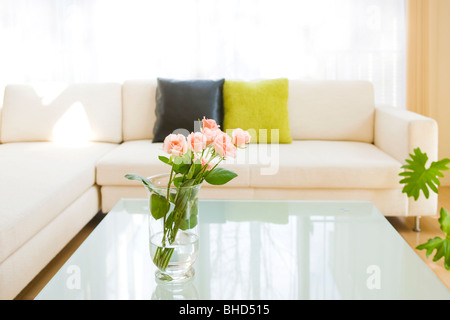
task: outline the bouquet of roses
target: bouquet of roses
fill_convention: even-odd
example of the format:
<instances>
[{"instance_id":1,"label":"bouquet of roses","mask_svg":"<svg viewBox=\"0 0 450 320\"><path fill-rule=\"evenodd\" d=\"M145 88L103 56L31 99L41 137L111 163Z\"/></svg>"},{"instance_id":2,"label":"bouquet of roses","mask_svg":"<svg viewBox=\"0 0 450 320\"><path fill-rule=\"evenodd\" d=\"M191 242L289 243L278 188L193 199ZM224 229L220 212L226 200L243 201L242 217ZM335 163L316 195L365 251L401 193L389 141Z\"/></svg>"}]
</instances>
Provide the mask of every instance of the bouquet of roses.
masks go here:
<instances>
[{"instance_id":1,"label":"bouquet of roses","mask_svg":"<svg viewBox=\"0 0 450 320\"><path fill-rule=\"evenodd\" d=\"M237 148L242 148L250 142L250 133L241 129L233 129L231 136L221 130L215 120L202 118L200 132L193 132L186 137L180 134L168 134L163 143L163 149L170 157L159 156L160 160L171 167L167 189L164 193L152 183L149 179L136 174L127 174L125 178L141 181L151 194L150 210L153 217L157 220L162 218L164 227L163 240L163 247L167 241L169 245L173 243L179 230L186 230L195 227L197 223L197 193L199 188L190 188L206 182L213 185L223 185L237 177L236 173L218 166L222 161L228 158L235 158ZM170 259L173 249L160 247L154 258L154 262L161 270L165 270Z\"/></svg>"},{"instance_id":2,"label":"bouquet of roses","mask_svg":"<svg viewBox=\"0 0 450 320\"><path fill-rule=\"evenodd\" d=\"M159 159L165 163L172 165L172 173L180 175L174 178L174 184L177 186L190 180L192 184L198 184L205 181L213 185L222 185L228 182L237 176L234 172L217 167L221 161L227 158L236 158L236 148L241 148L250 142L250 136L248 132L241 129L233 129L231 137L220 129L215 120L203 118L202 122L201 131L192 133L185 138L182 134L171 134L166 137L163 144L164 151L170 155L170 158L160 156Z\"/></svg>"}]
</instances>

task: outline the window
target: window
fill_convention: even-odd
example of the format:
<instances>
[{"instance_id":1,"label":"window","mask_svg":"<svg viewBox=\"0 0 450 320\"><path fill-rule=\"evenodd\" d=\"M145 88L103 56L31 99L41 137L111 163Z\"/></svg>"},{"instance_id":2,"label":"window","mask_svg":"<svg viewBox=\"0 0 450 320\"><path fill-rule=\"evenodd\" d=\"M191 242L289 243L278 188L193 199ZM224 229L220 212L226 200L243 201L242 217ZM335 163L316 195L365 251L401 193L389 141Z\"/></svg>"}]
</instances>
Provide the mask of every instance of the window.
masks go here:
<instances>
[{"instance_id":1,"label":"window","mask_svg":"<svg viewBox=\"0 0 450 320\"><path fill-rule=\"evenodd\" d=\"M230 0L39 0L0 0L0 86L12 82L35 81L121 81L129 79L162 77L185 78L219 78L250 79L281 77L293 79L368 80L374 83L377 104L386 104L405 107L405 0Z\"/></svg>"}]
</instances>

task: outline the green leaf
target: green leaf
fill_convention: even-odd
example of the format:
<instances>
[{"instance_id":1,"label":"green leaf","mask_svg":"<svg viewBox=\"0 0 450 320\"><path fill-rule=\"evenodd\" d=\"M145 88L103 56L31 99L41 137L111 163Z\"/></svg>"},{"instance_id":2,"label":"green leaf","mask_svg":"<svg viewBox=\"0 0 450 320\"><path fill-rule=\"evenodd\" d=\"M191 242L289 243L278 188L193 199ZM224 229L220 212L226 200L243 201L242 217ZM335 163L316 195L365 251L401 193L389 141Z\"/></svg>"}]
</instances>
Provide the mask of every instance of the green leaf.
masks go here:
<instances>
[{"instance_id":1,"label":"green leaf","mask_svg":"<svg viewBox=\"0 0 450 320\"><path fill-rule=\"evenodd\" d=\"M436 253L432 261L437 261L443 257L444 257L444 265L446 270L450 270L450 238L442 239L438 237L429 240L427 243L418 246L416 249L421 250L426 250L426 256L429 257L435 249Z\"/></svg>"},{"instance_id":2,"label":"green leaf","mask_svg":"<svg viewBox=\"0 0 450 320\"><path fill-rule=\"evenodd\" d=\"M198 219L197 215L192 215L188 218L190 219L183 219L180 224L179 227L180 229L184 231L187 230L194 228L197 224L198 223Z\"/></svg>"},{"instance_id":3,"label":"green leaf","mask_svg":"<svg viewBox=\"0 0 450 320\"><path fill-rule=\"evenodd\" d=\"M427 258L431 255L433 251L441 246L443 241L445 241L443 239L439 237L436 237L432 239L429 239L427 243L422 244L416 247L416 249L421 250L426 250L426 254Z\"/></svg>"},{"instance_id":4,"label":"green leaf","mask_svg":"<svg viewBox=\"0 0 450 320\"><path fill-rule=\"evenodd\" d=\"M187 180L183 182L180 186L181 187L190 187L194 185L195 184L195 180L193 179L189 179L191 180Z\"/></svg>"},{"instance_id":5,"label":"green leaf","mask_svg":"<svg viewBox=\"0 0 450 320\"><path fill-rule=\"evenodd\" d=\"M172 277L166 274L162 273L161 273L159 277L160 280L165 281L172 281L173 279Z\"/></svg>"},{"instance_id":6,"label":"green leaf","mask_svg":"<svg viewBox=\"0 0 450 320\"><path fill-rule=\"evenodd\" d=\"M147 189L151 192L157 192L157 190L156 188L150 180L146 178L136 174L126 174L125 177L126 178L130 180L136 180L142 182Z\"/></svg>"},{"instance_id":7,"label":"green leaf","mask_svg":"<svg viewBox=\"0 0 450 320\"><path fill-rule=\"evenodd\" d=\"M163 161L162 162L170 165L171 163L170 159L166 157L162 156L158 156L159 160Z\"/></svg>"},{"instance_id":8,"label":"green leaf","mask_svg":"<svg viewBox=\"0 0 450 320\"><path fill-rule=\"evenodd\" d=\"M173 182L176 187L179 187L181 183L182 183L184 178L183 176L179 176L179 177L174 178Z\"/></svg>"},{"instance_id":9,"label":"green leaf","mask_svg":"<svg viewBox=\"0 0 450 320\"><path fill-rule=\"evenodd\" d=\"M179 156L173 157L173 159L171 163L173 167L173 169L176 174L180 174L185 175L189 170L192 163L192 152L188 152L183 155L184 156Z\"/></svg>"},{"instance_id":10,"label":"green leaf","mask_svg":"<svg viewBox=\"0 0 450 320\"><path fill-rule=\"evenodd\" d=\"M190 164L186 164L182 162L181 163L173 165L173 169L176 174L180 174L184 175L185 174L189 171L190 167Z\"/></svg>"},{"instance_id":11,"label":"green leaf","mask_svg":"<svg viewBox=\"0 0 450 320\"><path fill-rule=\"evenodd\" d=\"M198 209L197 196L198 190L186 187L192 187L195 183L195 179L186 180L186 181L182 183L178 189L177 198L176 198L172 221L173 221L173 235L179 229L185 230L193 228L197 223L197 217ZM169 242L172 240L169 238Z\"/></svg>"},{"instance_id":12,"label":"green leaf","mask_svg":"<svg viewBox=\"0 0 450 320\"><path fill-rule=\"evenodd\" d=\"M194 201L191 205L191 215L197 215L198 213L198 198L196 198L192 201Z\"/></svg>"},{"instance_id":13,"label":"green leaf","mask_svg":"<svg viewBox=\"0 0 450 320\"><path fill-rule=\"evenodd\" d=\"M170 204L168 200L164 197L158 194L153 193L151 196L151 213L153 217L157 220L165 216L169 210L170 208Z\"/></svg>"},{"instance_id":14,"label":"green leaf","mask_svg":"<svg viewBox=\"0 0 450 320\"><path fill-rule=\"evenodd\" d=\"M205 179L209 184L214 185L223 185L227 183L237 176L237 174L229 170L221 168L216 168L208 173L205 177Z\"/></svg>"},{"instance_id":15,"label":"green leaf","mask_svg":"<svg viewBox=\"0 0 450 320\"><path fill-rule=\"evenodd\" d=\"M178 209L180 208L184 208L186 205L187 201L191 200L197 194L192 194L193 190L192 190L186 187L190 187L194 185L195 181L194 179L189 179L191 180L187 180L180 184L179 188L177 192L177 199L175 205Z\"/></svg>"},{"instance_id":16,"label":"green leaf","mask_svg":"<svg viewBox=\"0 0 450 320\"><path fill-rule=\"evenodd\" d=\"M445 233L444 239L437 237L428 240L428 242L420 245L415 248L421 250L426 250L426 254L427 258L436 250L435 257L434 255L433 261L437 261L444 257L444 265L447 270L450 270L450 216L449 212L445 209L441 207L439 222L441 226L441 230Z\"/></svg>"},{"instance_id":17,"label":"green leaf","mask_svg":"<svg viewBox=\"0 0 450 320\"><path fill-rule=\"evenodd\" d=\"M186 210L185 214L183 215L183 219L180 224L180 226L179 226L181 230L186 230L194 228L198 223L198 198L196 198L190 201L188 205L190 210Z\"/></svg>"},{"instance_id":18,"label":"green leaf","mask_svg":"<svg viewBox=\"0 0 450 320\"><path fill-rule=\"evenodd\" d=\"M197 173L200 171L201 167L201 163L195 162L190 166L190 168L187 174L186 179L193 179L191 178L196 177Z\"/></svg>"},{"instance_id":19,"label":"green leaf","mask_svg":"<svg viewBox=\"0 0 450 320\"><path fill-rule=\"evenodd\" d=\"M439 221L441 230L445 233L448 238L450 235L450 215L448 211L446 209L442 208L441 209L440 214L440 218L437 220Z\"/></svg>"},{"instance_id":20,"label":"green leaf","mask_svg":"<svg viewBox=\"0 0 450 320\"><path fill-rule=\"evenodd\" d=\"M192 152L187 152L182 156L177 156L173 158L173 163L178 164L176 165L182 164L186 164L190 165L192 162Z\"/></svg>"},{"instance_id":21,"label":"green leaf","mask_svg":"<svg viewBox=\"0 0 450 320\"><path fill-rule=\"evenodd\" d=\"M414 154L410 154L411 159L406 160L407 164L401 167L406 170L398 175L405 177L399 182L405 185L402 192L407 194L408 197L413 197L416 201L420 195L421 190L428 200L430 194L429 187L433 192L438 193L438 187L440 184L439 178L444 176L442 172L450 169L446 165L450 163L450 159L446 158L436 162L432 162L429 168L426 168L426 164L428 160L427 154L422 152L419 148L414 149Z\"/></svg>"}]
</instances>

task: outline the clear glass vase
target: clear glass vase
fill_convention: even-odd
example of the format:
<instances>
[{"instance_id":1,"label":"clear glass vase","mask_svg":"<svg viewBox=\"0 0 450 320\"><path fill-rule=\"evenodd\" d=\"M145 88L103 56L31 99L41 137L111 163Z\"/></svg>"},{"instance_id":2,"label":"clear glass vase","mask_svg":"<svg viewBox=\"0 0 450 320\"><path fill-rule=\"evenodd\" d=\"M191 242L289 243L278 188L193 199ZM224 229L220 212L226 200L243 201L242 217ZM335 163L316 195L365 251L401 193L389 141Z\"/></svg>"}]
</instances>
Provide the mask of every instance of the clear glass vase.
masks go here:
<instances>
[{"instance_id":1,"label":"clear glass vase","mask_svg":"<svg viewBox=\"0 0 450 320\"><path fill-rule=\"evenodd\" d=\"M150 195L150 213L149 217L150 247L150 254L153 262L157 268L155 275L157 281L167 283L182 283L192 278L195 272L192 266L196 260L198 255L199 240L198 233L198 195L201 185L183 186L183 184L168 186L170 174L162 174L154 176L148 178L154 186L154 190ZM167 203L166 199L169 200L167 212L163 215L161 213L167 210L161 210L161 203Z\"/></svg>"}]
</instances>

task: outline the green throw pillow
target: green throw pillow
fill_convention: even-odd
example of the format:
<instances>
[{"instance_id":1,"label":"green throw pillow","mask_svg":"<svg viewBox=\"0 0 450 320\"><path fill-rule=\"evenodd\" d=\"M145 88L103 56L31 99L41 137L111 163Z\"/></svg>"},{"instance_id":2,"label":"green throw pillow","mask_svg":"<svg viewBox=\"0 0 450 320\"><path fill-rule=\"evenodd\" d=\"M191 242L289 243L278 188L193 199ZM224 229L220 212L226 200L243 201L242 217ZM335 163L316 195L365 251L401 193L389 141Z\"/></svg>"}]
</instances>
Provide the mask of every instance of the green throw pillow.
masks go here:
<instances>
[{"instance_id":1,"label":"green throw pillow","mask_svg":"<svg viewBox=\"0 0 450 320\"><path fill-rule=\"evenodd\" d=\"M291 143L292 141L290 130L287 103L288 99L289 87L288 79L269 79L271 80L249 81L233 81L225 80L223 89L224 111L224 130L231 130L237 128L248 130L252 138L251 142L266 143ZM274 129L279 129L277 133Z\"/></svg>"}]
</instances>

